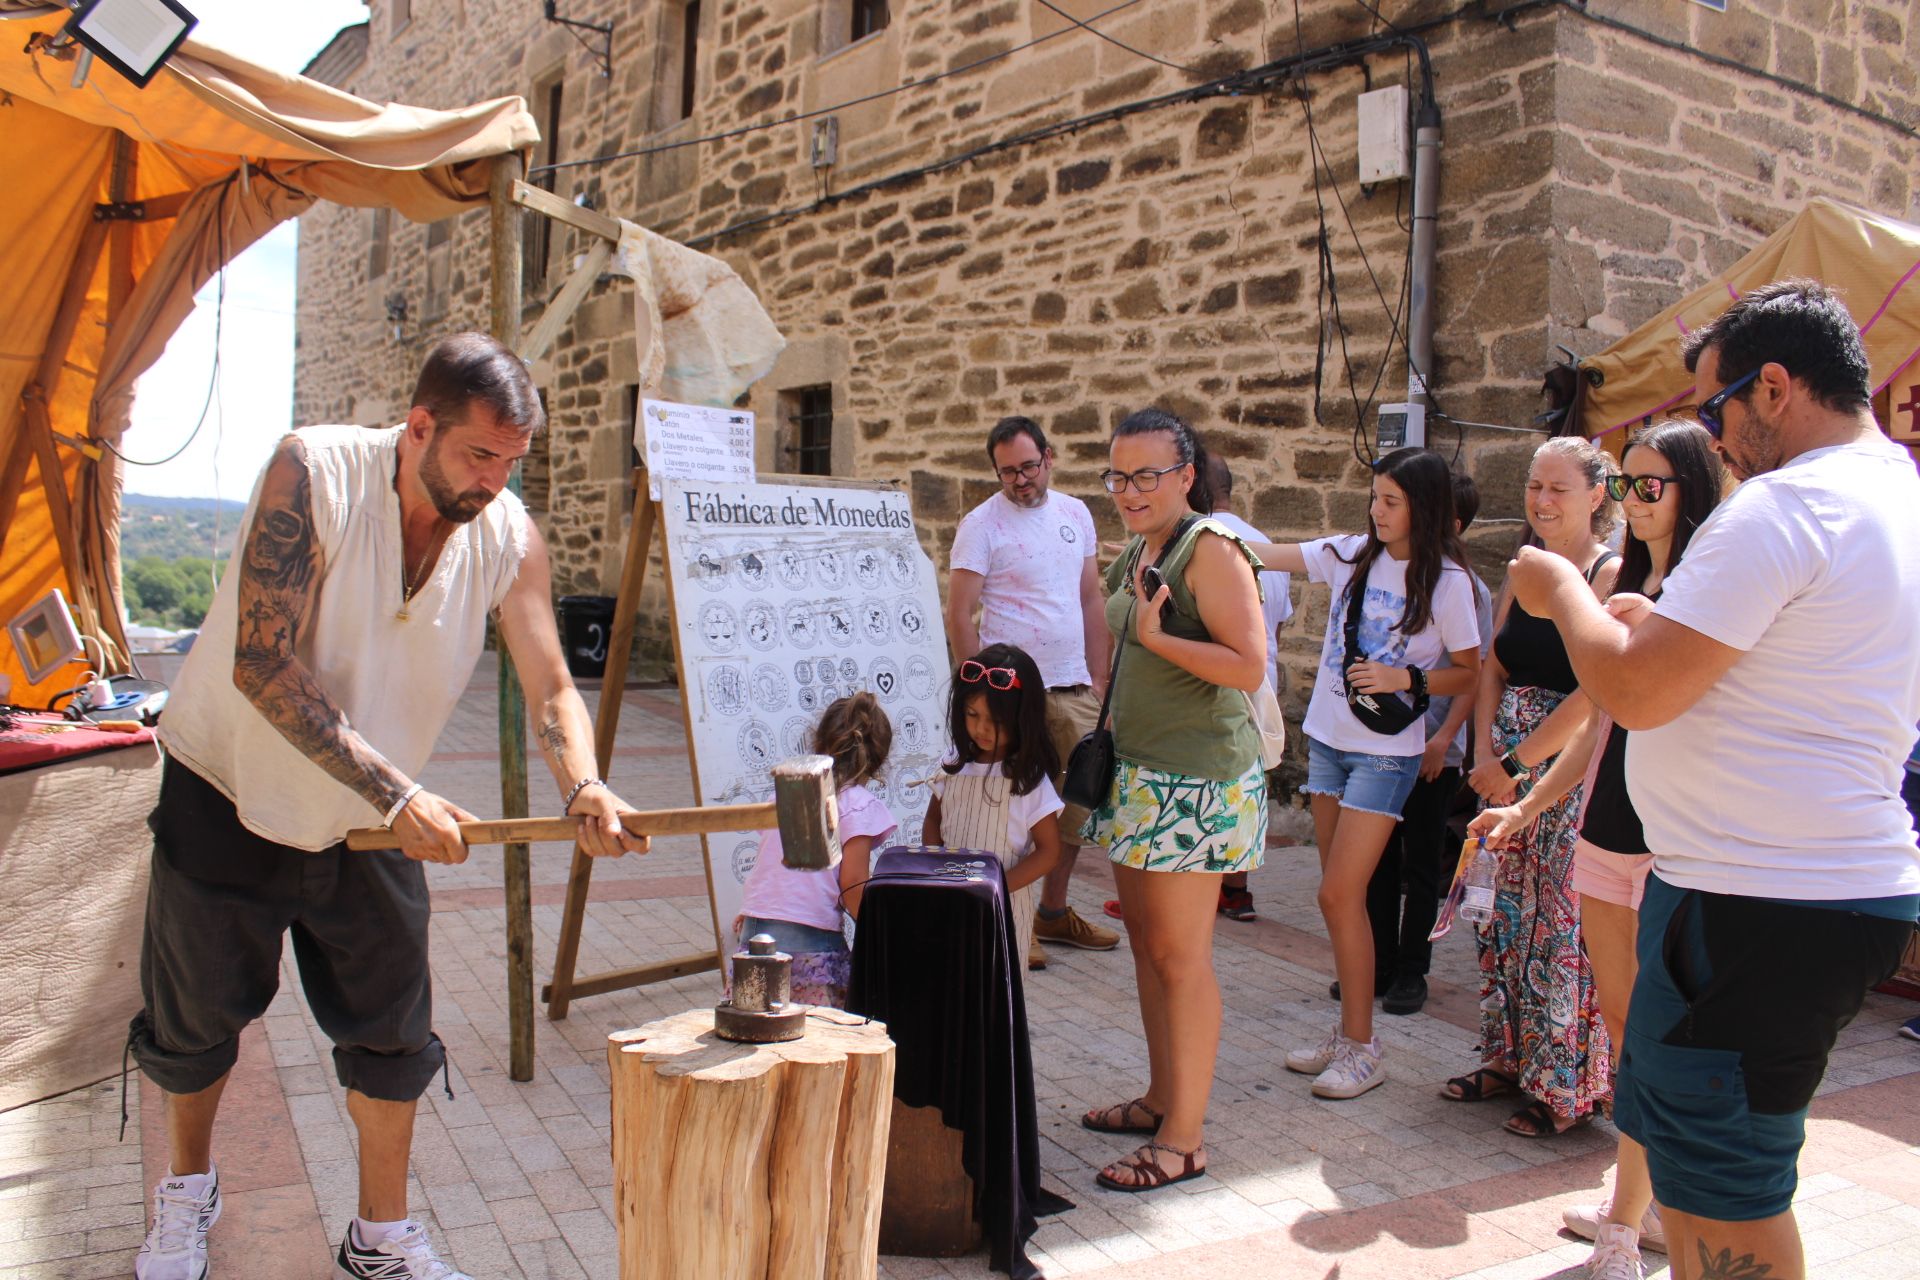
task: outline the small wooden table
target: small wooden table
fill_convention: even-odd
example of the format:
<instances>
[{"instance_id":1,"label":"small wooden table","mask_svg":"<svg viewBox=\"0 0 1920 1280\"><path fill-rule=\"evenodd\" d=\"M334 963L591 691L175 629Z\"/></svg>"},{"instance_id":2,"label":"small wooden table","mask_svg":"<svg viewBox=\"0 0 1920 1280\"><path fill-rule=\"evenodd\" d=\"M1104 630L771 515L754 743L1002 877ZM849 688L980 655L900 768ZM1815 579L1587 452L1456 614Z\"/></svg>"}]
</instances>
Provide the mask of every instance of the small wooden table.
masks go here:
<instances>
[{"instance_id":1,"label":"small wooden table","mask_svg":"<svg viewBox=\"0 0 1920 1280\"><path fill-rule=\"evenodd\" d=\"M765 1277L769 1280L865 1280L875 1274L893 1089L894 1047L883 1025L835 1009L816 1009L801 1040L759 1046L725 1041L713 1034L713 1010L692 1011L609 1035L613 1159L621 1280L682 1280L686 1277Z\"/></svg>"}]
</instances>

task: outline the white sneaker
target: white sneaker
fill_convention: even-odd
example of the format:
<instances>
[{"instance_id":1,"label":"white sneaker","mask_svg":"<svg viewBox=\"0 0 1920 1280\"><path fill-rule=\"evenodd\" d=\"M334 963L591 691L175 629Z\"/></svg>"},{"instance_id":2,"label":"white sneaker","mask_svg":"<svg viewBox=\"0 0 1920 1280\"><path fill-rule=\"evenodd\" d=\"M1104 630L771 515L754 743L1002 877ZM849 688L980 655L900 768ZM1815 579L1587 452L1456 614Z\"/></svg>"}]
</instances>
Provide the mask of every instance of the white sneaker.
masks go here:
<instances>
[{"instance_id":1,"label":"white sneaker","mask_svg":"<svg viewBox=\"0 0 1920 1280\"><path fill-rule=\"evenodd\" d=\"M1584 1205L1571 1207L1563 1211L1563 1223L1568 1230L1582 1239L1597 1240L1600 1227L1605 1226L1611 1211L1611 1201L1600 1205ZM1642 1219L1638 1240L1640 1249L1663 1253L1667 1253L1667 1242L1657 1205L1650 1205Z\"/></svg>"},{"instance_id":2,"label":"white sneaker","mask_svg":"<svg viewBox=\"0 0 1920 1280\"><path fill-rule=\"evenodd\" d=\"M1355 1097L1385 1082L1382 1052L1377 1038L1364 1043L1342 1037L1330 1063L1314 1080L1310 1090L1315 1096L1332 1099L1347 1099Z\"/></svg>"},{"instance_id":3,"label":"white sneaker","mask_svg":"<svg viewBox=\"0 0 1920 1280\"><path fill-rule=\"evenodd\" d=\"M1596 1247L1588 1263L1587 1280L1642 1280L1642 1263L1637 1241L1637 1233L1630 1227L1609 1223L1599 1225Z\"/></svg>"},{"instance_id":4,"label":"white sneaker","mask_svg":"<svg viewBox=\"0 0 1920 1280\"><path fill-rule=\"evenodd\" d=\"M133 1263L136 1280L204 1280L209 1275L207 1233L222 1211L216 1170L209 1170L196 1195L193 1185L201 1180L171 1175L155 1186L151 1227Z\"/></svg>"},{"instance_id":5,"label":"white sneaker","mask_svg":"<svg viewBox=\"0 0 1920 1280\"><path fill-rule=\"evenodd\" d=\"M1325 1070L1332 1061L1342 1037L1337 1021L1322 1041L1309 1048L1290 1051L1283 1061L1288 1070L1303 1074L1318 1075Z\"/></svg>"},{"instance_id":6,"label":"white sneaker","mask_svg":"<svg viewBox=\"0 0 1920 1280\"><path fill-rule=\"evenodd\" d=\"M371 1247L362 1245L357 1241L355 1227L350 1223L336 1258L337 1274L345 1280L473 1280L437 1257L425 1228L416 1222L409 1222L400 1234Z\"/></svg>"}]
</instances>

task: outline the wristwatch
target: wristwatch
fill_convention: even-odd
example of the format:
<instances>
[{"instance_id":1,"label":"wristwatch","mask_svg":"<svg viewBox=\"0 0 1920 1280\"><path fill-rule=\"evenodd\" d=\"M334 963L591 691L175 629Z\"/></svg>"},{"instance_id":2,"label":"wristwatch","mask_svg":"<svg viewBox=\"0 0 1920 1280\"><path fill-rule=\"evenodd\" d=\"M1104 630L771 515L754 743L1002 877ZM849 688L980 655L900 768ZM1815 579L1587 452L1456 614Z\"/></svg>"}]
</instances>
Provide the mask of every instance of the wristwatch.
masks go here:
<instances>
[{"instance_id":1,"label":"wristwatch","mask_svg":"<svg viewBox=\"0 0 1920 1280\"><path fill-rule=\"evenodd\" d=\"M1517 748L1506 753L1499 758L1499 763L1508 776L1517 778L1526 772L1527 767L1517 759Z\"/></svg>"}]
</instances>

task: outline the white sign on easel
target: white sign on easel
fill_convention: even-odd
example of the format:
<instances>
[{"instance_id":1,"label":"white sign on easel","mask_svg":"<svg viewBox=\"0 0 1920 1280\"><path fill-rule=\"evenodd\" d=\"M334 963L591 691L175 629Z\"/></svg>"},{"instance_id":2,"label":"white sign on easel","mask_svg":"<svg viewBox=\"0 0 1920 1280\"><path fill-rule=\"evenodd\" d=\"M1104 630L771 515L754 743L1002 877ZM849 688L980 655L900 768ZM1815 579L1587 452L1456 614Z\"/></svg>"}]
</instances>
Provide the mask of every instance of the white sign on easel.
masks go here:
<instances>
[{"instance_id":1,"label":"white sign on easel","mask_svg":"<svg viewBox=\"0 0 1920 1280\"><path fill-rule=\"evenodd\" d=\"M934 567L919 544L906 491L806 484L716 483L667 478L661 482L668 569L677 619L681 678L700 804L752 803L772 799L771 766L807 751L819 714L836 699L860 690L874 692L893 725L893 744L887 768L867 785L900 823L894 839L917 843L930 792L918 782L934 773L947 749L946 705L951 672ZM740 909L744 884L757 856L758 834L741 831L707 837L715 913L723 935Z\"/></svg>"},{"instance_id":2,"label":"white sign on easel","mask_svg":"<svg viewBox=\"0 0 1920 1280\"><path fill-rule=\"evenodd\" d=\"M645 457L651 499L661 500L663 479L674 478L721 483L751 483L754 479L754 414L748 410L684 404L648 399L641 402Z\"/></svg>"}]
</instances>

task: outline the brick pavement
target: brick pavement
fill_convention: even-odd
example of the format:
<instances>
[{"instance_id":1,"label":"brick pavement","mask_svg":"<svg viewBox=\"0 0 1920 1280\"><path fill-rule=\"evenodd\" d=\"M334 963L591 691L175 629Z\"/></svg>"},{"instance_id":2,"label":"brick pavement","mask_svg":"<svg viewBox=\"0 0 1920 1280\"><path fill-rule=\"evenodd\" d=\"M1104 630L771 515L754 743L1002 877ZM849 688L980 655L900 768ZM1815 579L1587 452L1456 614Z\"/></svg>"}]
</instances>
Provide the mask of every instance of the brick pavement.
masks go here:
<instances>
[{"instance_id":1,"label":"brick pavement","mask_svg":"<svg viewBox=\"0 0 1920 1280\"><path fill-rule=\"evenodd\" d=\"M1613 1140L1605 1123L1543 1143L1501 1133L1505 1108L1444 1103L1434 1085L1473 1064L1475 965L1463 938L1440 947L1428 1012L1378 1021L1392 1073L1388 1084L1350 1103L1316 1101L1277 1059L1326 1025L1330 960L1315 908L1312 850L1277 847L1252 882L1262 919L1217 925L1217 954L1227 1011L1210 1126L1211 1177L1143 1198L1098 1191L1091 1174L1126 1145L1078 1127L1083 1108L1129 1095L1145 1068L1126 955L1061 952L1028 983L1044 1173L1078 1208L1040 1226L1033 1255L1049 1276L1419 1278L1538 1280L1578 1276L1588 1248L1557 1231L1560 1208L1600 1194ZM410 1186L411 1210L478 1280L615 1276L605 1033L715 1000L711 974L580 1001L566 1022L539 1021L535 1080L519 1086L506 1079L505 961L498 847L456 868L431 868L437 1026L451 1053L453 1100L436 1088L420 1108ZM290 962L264 1024L246 1038L216 1139L228 1207L212 1238L214 1274L321 1280L354 1201L353 1134L322 1036L308 1013ZM1920 1047L1892 1036L1914 1005L1876 995L1842 1039L1814 1112L1798 1204L1813 1272L1824 1280L1873 1280L1920 1275ZM157 1095L136 1083L128 1142L117 1143L119 1086L112 1081L0 1115L0 1275L32 1280L125 1276L142 1232L143 1198L165 1161ZM581 971L654 960L711 942L696 841L663 839L651 856L600 866L582 945ZM675 691L630 690L611 780L635 804L680 804L691 800ZM498 812L491 658L483 662L423 781L479 813ZM535 954L542 981L551 962L568 851L535 848ZM979 1255L950 1261L883 1258L882 1277L989 1276ZM1073 898L1091 916L1112 890L1103 863L1087 858ZM533 762L535 809L547 795L542 765ZM1298 813L1276 814L1280 831L1300 831Z\"/></svg>"}]
</instances>

